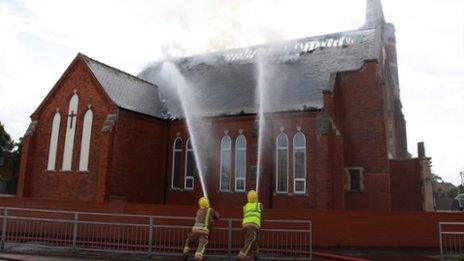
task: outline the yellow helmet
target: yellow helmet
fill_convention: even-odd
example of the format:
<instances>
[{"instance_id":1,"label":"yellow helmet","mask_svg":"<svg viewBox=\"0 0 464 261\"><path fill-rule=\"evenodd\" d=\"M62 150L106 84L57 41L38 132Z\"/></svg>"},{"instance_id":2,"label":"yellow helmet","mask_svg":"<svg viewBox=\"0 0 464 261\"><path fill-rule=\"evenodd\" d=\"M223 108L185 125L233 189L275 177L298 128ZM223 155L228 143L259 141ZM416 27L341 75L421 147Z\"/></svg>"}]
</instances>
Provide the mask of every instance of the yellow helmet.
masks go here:
<instances>
[{"instance_id":1,"label":"yellow helmet","mask_svg":"<svg viewBox=\"0 0 464 261\"><path fill-rule=\"evenodd\" d=\"M257 193L255 190L250 190L247 194L247 199L249 203L253 203L257 202L258 198L258 194Z\"/></svg>"},{"instance_id":2,"label":"yellow helmet","mask_svg":"<svg viewBox=\"0 0 464 261\"><path fill-rule=\"evenodd\" d=\"M198 202L200 208L208 208L210 207L209 200L205 197L201 197Z\"/></svg>"}]
</instances>

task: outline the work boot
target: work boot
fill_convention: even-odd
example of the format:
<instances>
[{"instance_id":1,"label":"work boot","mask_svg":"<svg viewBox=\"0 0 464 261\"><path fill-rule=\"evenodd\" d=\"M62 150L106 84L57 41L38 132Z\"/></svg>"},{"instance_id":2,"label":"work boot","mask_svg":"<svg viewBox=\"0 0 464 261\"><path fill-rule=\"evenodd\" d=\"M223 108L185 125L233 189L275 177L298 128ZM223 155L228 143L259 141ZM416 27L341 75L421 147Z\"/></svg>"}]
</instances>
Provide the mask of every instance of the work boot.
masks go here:
<instances>
[{"instance_id":1,"label":"work boot","mask_svg":"<svg viewBox=\"0 0 464 261\"><path fill-rule=\"evenodd\" d=\"M204 260L203 259L203 255L202 254L197 252L195 255L195 260L200 261Z\"/></svg>"}]
</instances>

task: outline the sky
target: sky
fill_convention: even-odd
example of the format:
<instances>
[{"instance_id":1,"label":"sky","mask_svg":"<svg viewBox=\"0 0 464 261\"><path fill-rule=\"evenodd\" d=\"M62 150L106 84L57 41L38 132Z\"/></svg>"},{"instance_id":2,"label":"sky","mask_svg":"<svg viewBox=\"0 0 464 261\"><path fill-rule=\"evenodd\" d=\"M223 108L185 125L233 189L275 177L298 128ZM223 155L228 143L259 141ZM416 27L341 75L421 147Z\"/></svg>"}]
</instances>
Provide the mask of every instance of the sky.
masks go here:
<instances>
[{"instance_id":1,"label":"sky","mask_svg":"<svg viewBox=\"0 0 464 261\"><path fill-rule=\"evenodd\" d=\"M274 41L312 36L359 28L364 23L366 0L176 0L157 1L147 0L81 0L77 1L29 0L0 0L0 120L14 140L18 140L24 133L30 121L30 116L79 52L132 74L137 74L148 64L164 58L166 54L182 56L265 43ZM461 183L459 173L464 167L464 0L382 0L386 21L391 22L396 26L398 63L403 111L406 119L409 151L413 156L417 155L417 142L425 141L427 155L432 157L433 172L456 185Z\"/></svg>"}]
</instances>

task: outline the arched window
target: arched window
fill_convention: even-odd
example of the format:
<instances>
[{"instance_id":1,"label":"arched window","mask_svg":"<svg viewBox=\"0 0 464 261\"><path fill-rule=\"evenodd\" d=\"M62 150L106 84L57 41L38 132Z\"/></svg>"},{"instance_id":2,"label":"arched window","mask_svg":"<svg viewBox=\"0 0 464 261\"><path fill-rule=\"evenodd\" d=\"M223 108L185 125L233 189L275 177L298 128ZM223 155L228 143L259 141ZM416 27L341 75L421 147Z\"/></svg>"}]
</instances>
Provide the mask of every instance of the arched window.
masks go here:
<instances>
[{"instance_id":1,"label":"arched window","mask_svg":"<svg viewBox=\"0 0 464 261\"><path fill-rule=\"evenodd\" d=\"M61 120L61 116L59 112L56 112L53 118L51 135L49 149L48 161L47 170L52 171L54 171L56 167L56 158L57 148L59 133L60 124Z\"/></svg>"},{"instance_id":2,"label":"arched window","mask_svg":"<svg viewBox=\"0 0 464 261\"><path fill-rule=\"evenodd\" d=\"M196 167L194 150L193 149L190 139L187 140L186 151L186 157L185 170L184 189L187 190L193 190L194 188L194 178L197 172L198 172Z\"/></svg>"},{"instance_id":3,"label":"arched window","mask_svg":"<svg viewBox=\"0 0 464 261\"><path fill-rule=\"evenodd\" d=\"M246 190L246 140L245 136L242 134L237 137L235 145L235 191L239 191L242 192Z\"/></svg>"},{"instance_id":4,"label":"arched window","mask_svg":"<svg viewBox=\"0 0 464 261\"><path fill-rule=\"evenodd\" d=\"M306 139L304 135L300 130L293 136L293 169L294 181L293 185L294 193L306 193Z\"/></svg>"},{"instance_id":5,"label":"arched window","mask_svg":"<svg viewBox=\"0 0 464 261\"><path fill-rule=\"evenodd\" d=\"M230 191L231 169L231 140L230 136L226 134L221 140L220 149L221 149L220 158L220 191Z\"/></svg>"},{"instance_id":6,"label":"arched window","mask_svg":"<svg viewBox=\"0 0 464 261\"><path fill-rule=\"evenodd\" d=\"M79 171L88 171L89 160L89 156L90 148L92 127L93 117L93 111L89 108L85 114L84 119L82 134L81 144L80 159L79 167Z\"/></svg>"},{"instance_id":7,"label":"arched window","mask_svg":"<svg viewBox=\"0 0 464 261\"><path fill-rule=\"evenodd\" d=\"M174 142L173 145L173 154L172 173L171 188L174 189L180 189L180 185L181 167L182 145L182 139L179 137L177 137Z\"/></svg>"},{"instance_id":8,"label":"arched window","mask_svg":"<svg viewBox=\"0 0 464 261\"><path fill-rule=\"evenodd\" d=\"M70 100L69 104L69 108L67 118L66 132L65 141L64 152L62 166L62 170L66 171L70 171L72 168L73 149L74 143L74 139L77 122L78 101L79 101L77 94L74 94Z\"/></svg>"},{"instance_id":9,"label":"arched window","mask_svg":"<svg viewBox=\"0 0 464 261\"><path fill-rule=\"evenodd\" d=\"M288 193L288 136L284 133L280 133L276 140L276 192L281 193Z\"/></svg>"}]
</instances>

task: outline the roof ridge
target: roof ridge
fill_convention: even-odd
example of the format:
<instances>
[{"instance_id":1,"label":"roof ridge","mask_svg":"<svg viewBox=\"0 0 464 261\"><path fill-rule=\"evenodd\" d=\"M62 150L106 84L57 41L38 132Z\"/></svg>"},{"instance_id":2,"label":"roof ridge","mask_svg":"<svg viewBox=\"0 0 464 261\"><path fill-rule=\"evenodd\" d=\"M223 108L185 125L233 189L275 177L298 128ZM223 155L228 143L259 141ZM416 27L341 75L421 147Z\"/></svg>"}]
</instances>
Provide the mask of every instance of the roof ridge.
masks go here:
<instances>
[{"instance_id":1,"label":"roof ridge","mask_svg":"<svg viewBox=\"0 0 464 261\"><path fill-rule=\"evenodd\" d=\"M96 60L84 54L79 52L78 55L82 56L84 59L88 59L98 64L106 67L110 69L124 74L134 79L151 85L158 88L158 86L148 81L126 72L122 70L109 65L102 62Z\"/></svg>"},{"instance_id":2,"label":"roof ridge","mask_svg":"<svg viewBox=\"0 0 464 261\"><path fill-rule=\"evenodd\" d=\"M342 34L346 34L365 31L373 30L377 29L375 27L369 28L365 28L361 27L359 28L345 31L341 31L332 33L318 35L306 37L298 38L294 38L290 39L271 42L242 47L226 49L222 50L203 53L196 54L188 56L181 57L173 59L181 62L190 59L217 55L241 50L250 49L257 49L258 47L262 47L275 45L301 41L306 40L306 41L311 40L315 40L326 37L338 35Z\"/></svg>"}]
</instances>

